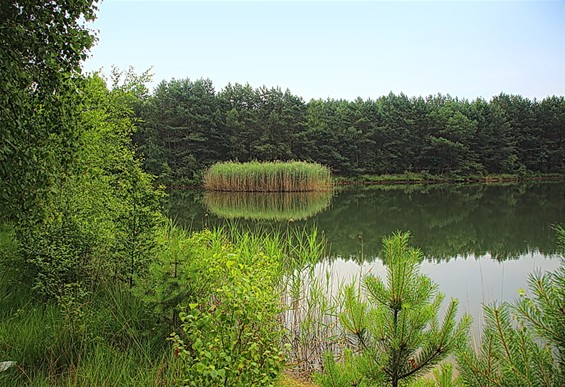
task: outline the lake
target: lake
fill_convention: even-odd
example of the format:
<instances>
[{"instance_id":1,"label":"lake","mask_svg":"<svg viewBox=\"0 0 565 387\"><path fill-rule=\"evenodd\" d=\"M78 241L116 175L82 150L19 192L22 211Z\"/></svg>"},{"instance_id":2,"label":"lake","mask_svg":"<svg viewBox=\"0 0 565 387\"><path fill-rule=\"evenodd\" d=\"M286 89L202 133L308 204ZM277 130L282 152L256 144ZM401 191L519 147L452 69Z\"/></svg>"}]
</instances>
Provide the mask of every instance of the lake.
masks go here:
<instances>
[{"instance_id":1,"label":"lake","mask_svg":"<svg viewBox=\"0 0 565 387\"><path fill-rule=\"evenodd\" d=\"M520 289L527 289L527 275L535 271L552 271L560 265L555 234L552 228L556 223L565 224L565 181L516 184L483 184L408 186L375 186L353 189L340 190L333 194L210 194L200 191L171 191L169 212L179 223L195 230L222 224L232 219L238 219L238 223L254 227L274 227L278 229L317 226L329 243L329 252L325 261L319 264L319 273L329 273L336 283L370 271L379 275L386 274L380 252L382 238L396 231L410 231L412 235L412 246L420 248L426 256L420 270L435 281L446 296L460 299L461 310L471 313L474 319L474 335L481 329L481 303L496 301L512 301L518 297Z\"/></svg>"}]
</instances>

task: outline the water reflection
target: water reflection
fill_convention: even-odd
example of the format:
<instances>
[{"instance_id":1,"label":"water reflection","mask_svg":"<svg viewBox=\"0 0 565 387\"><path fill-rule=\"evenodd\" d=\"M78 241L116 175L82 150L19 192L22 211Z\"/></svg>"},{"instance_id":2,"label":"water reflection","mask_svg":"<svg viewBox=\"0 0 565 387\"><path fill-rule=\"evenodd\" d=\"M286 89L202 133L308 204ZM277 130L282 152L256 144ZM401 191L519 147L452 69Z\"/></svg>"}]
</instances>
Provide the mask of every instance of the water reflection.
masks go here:
<instances>
[{"instance_id":1,"label":"water reflection","mask_svg":"<svg viewBox=\"0 0 565 387\"><path fill-rule=\"evenodd\" d=\"M410 231L412 235L411 245L422 249L425 258L420 270L439 285L440 290L449 298L459 298L461 307L459 313L468 312L474 317L473 334L477 339L482 323L482 304L497 301L512 301L517 298L519 289L526 289L528 274L536 271L554 271L561 261L556 256L557 244L553 224L565 224L565 182L499 185L436 185L421 187L374 187L370 189L340 191L329 204L320 205L317 214L305 220L298 220L298 215L278 218L284 220L268 220L264 217L246 216L239 224L244 227L265 229L271 227L283 232L292 228L316 225L331 246L328 258L316 266L316 273L331 284L332 292L336 292L340 284L359 277L368 271L384 277L386 270L380 254L382 238L398 230ZM206 199L201 191L191 192L171 192L170 212L179 222L196 230L223 224L227 221L215 214L214 205L203 205ZM237 201L241 199L221 199Z\"/></svg>"},{"instance_id":2,"label":"water reflection","mask_svg":"<svg viewBox=\"0 0 565 387\"><path fill-rule=\"evenodd\" d=\"M361 261L371 261L378 257L382 238L397 230L410 230L413 236L413 245L421 248L428 259L446 261L458 256L483 256L488 255L497 260L515 259L525 254L539 251L545 255L554 253L556 245L552 225L565 221L565 184L553 184L495 186L483 185L430 187L421 190L387 191L382 190L351 192L335 198L333 210L320 215L319 222L333 244L334 255Z\"/></svg>"},{"instance_id":3,"label":"water reflection","mask_svg":"<svg viewBox=\"0 0 565 387\"><path fill-rule=\"evenodd\" d=\"M367 190L351 190L339 192L332 200L328 198L321 199L307 211L318 212L304 221L298 210L288 211L286 216L281 215L279 219L255 216L250 210L241 223L249 227L274 227L283 231L289 228L316 225L330 244L330 259L353 260L360 263L379 259L382 238L398 230L412 232L412 245L422 249L428 261L449 261L459 257L485 257L497 261L502 261L536 253L546 256L556 252L556 241L552 225L565 222L565 182L550 183L502 185L435 185L423 187L405 187L401 188L379 187ZM171 204L170 213L181 223L196 230L225 223L226 220L214 214L219 205L202 205L207 200L202 192L171 192ZM268 214L266 209L254 213ZM223 200L242 201L236 198ZM260 208L258 204L248 205ZM303 214L308 213L304 206Z\"/></svg>"},{"instance_id":4,"label":"water reflection","mask_svg":"<svg viewBox=\"0 0 565 387\"><path fill-rule=\"evenodd\" d=\"M238 219L284 221L290 221L305 220L324 210L330 205L333 193L328 191L322 192L292 192L274 193L252 192L213 192L204 192L203 202L209 212L221 218L228 219Z\"/></svg>"}]
</instances>

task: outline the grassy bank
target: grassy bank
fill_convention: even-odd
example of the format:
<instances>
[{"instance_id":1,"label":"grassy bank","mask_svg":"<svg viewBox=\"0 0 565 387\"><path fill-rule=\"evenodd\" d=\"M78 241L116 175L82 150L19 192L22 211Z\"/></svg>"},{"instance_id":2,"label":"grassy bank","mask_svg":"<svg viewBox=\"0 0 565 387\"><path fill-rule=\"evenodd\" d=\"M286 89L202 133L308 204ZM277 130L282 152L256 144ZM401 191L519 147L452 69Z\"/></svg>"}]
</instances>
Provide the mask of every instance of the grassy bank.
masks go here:
<instances>
[{"instance_id":1,"label":"grassy bank","mask_svg":"<svg viewBox=\"0 0 565 387\"><path fill-rule=\"evenodd\" d=\"M329 168L318 164L295 161L291 162L259 162L255 161L246 163L228 162L215 164L206 171L204 177L204 188L208 190L217 191L271 192L299 192L332 190L333 182Z\"/></svg>"},{"instance_id":2,"label":"grassy bank","mask_svg":"<svg viewBox=\"0 0 565 387\"><path fill-rule=\"evenodd\" d=\"M0 386L174 386L178 380L179 364L173 357L172 346L165 340L169 333L165 326L155 325L155 319L138 299L124 286L109 284L90 294L83 293L75 298L63 297L57 300L45 301L37 298L33 291L12 270L3 270L0 274L0 361L16 361L15 365L0 374ZM0 238L0 254L3 258L16 252L4 229Z\"/></svg>"},{"instance_id":3,"label":"grassy bank","mask_svg":"<svg viewBox=\"0 0 565 387\"><path fill-rule=\"evenodd\" d=\"M378 332L370 324L379 320L363 316L386 316L375 309L366 310L367 301L356 292L363 283L369 295L370 284L385 283L373 275L360 277L347 284L333 282L330 272L315 264L325 255L326 244L313 228L288 233L264 232L253 233L237 228L229 228L190 233L171 224L163 227L159 251L145 277L137 277L133 290L125 283L102 283L93 291L63 293L54 299L42 300L11 267L0 272L0 361L15 361L16 365L0 373L0 386L224 386L315 387L308 379L313 375L319 386L356 385L361 376L367 380L374 378L376 368L355 352L355 362L348 362L345 350L361 348L353 337L359 332ZM451 367L442 365L416 379L407 380L406 386L429 387L440 385L458 385ZM0 266L18 255L11 228L0 225ZM562 300L563 271L529 283L538 285L556 300ZM422 276L408 273L405 278L422 278L421 287L409 282L404 288L411 291L436 292L436 288ZM544 345L547 375L557 374L549 345ZM523 354L537 348L524 329L527 348L515 347ZM323 356L328 353L341 356L336 359L324 361L324 374L319 374ZM414 248L412 256L403 251L398 257L414 258L413 265L417 266L419 251ZM442 323L441 335L449 335L456 323ZM416 294L403 296L405 300L429 300ZM470 358L467 377L478 368ZM563 304L548 305L559 316ZM565 231L558 227L558 238L565 245ZM413 309L429 316L431 307ZM412 368L413 357L405 356L405 364ZM554 312L549 309L535 318L544 318ZM462 347L461 351L467 358L472 348ZM514 329L509 320L504 322L504 329ZM392 305L372 299L373 305ZM393 328L388 336L405 331ZM437 329L437 323L419 325ZM396 350L394 346L383 346L384 351ZM437 337L438 332L417 337ZM370 366L360 375L359 366ZM501 385L519 385L514 380ZM406 262L397 258L386 262ZM396 245L388 250L397 251Z\"/></svg>"}]
</instances>

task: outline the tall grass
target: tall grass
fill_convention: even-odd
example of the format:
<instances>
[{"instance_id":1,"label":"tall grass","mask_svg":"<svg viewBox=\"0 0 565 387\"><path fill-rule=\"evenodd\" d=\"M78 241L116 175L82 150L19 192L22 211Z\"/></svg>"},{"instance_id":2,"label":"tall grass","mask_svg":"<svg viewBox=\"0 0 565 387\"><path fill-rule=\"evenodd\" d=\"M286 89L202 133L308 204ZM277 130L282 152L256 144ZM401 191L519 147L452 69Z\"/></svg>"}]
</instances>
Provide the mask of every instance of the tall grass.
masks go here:
<instances>
[{"instance_id":1,"label":"tall grass","mask_svg":"<svg viewBox=\"0 0 565 387\"><path fill-rule=\"evenodd\" d=\"M204 194L204 202L209 211L218 216L229 219L241 218L246 219L269 220L304 220L324 210L330 205L332 197L332 191L310 192L260 193L238 192L229 192L231 193L211 191Z\"/></svg>"},{"instance_id":2,"label":"tall grass","mask_svg":"<svg viewBox=\"0 0 565 387\"><path fill-rule=\"evenodd\" d=\"M204 186L207 190L220 191L270 192L295 192L332 190L333 182L329 168L318 164L297 161L287 162L262 162L254 161L249 163L228 162L213 164L206 172L204 176Z\"/></svg>"},{"instance_id":3,"label":"tall grass","mask_svg":"<svg viewBox=\"0 0 565 387\"><path fill-rule=\"evenodd\" d=\"M0 374L0 386L137 386L141 385L156 386L174 386L178 381L178 365L174 360L172 348L166 341L168 331L155 324L155 319L148 315L142 304L132 296L127 289L120 289L110 285L98 293L87 296L82 306L73 306L70 314L60 302L40 303L35 300L30 289L10 279L12 273L4 272L0 274L0 361L17 361L15 366Z\"/></svg>"},{"instance_id":4,"label":"tall grass","mask_svg":"<svg viewBox=\"0 0 565 387\"><path fill-rule=\"evenodd\" d=\"M0 223L0 282L0 361L15 361L16 365L0 373L0 386L172 386L177 384L179 365L175 362L171 345L165 340L169 332L168 327L157 324L154 316L147 312L145 306L126 288L117 284L102 285L96 293L80 295L72 299L62 298L48 302L39 301L9 262L17 260L18 249L14 241L12 227Z\"/></svg>"}]
</instances>

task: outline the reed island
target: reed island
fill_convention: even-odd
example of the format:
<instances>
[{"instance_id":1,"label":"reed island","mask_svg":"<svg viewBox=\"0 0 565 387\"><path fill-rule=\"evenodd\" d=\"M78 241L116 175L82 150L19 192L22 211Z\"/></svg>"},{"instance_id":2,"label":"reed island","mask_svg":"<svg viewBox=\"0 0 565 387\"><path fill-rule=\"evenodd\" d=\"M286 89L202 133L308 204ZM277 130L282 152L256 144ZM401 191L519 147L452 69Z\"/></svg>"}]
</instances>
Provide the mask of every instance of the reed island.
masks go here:
<instances>
[{"instance_id":1,"label":"reed island","mask_svg":"<svg viewBox=\"0 0 565 387\"><path fill-rule=\"evenodd\" d=\"M328 191L333 189L333 179L329 168L320 164L297 161L282 162L278 161L266 162L253 161L244 163L236 162L224 162L213 164L204 174L204 188L211 191L248 192L293 192Z\"/></svg>"}]
</instances>

